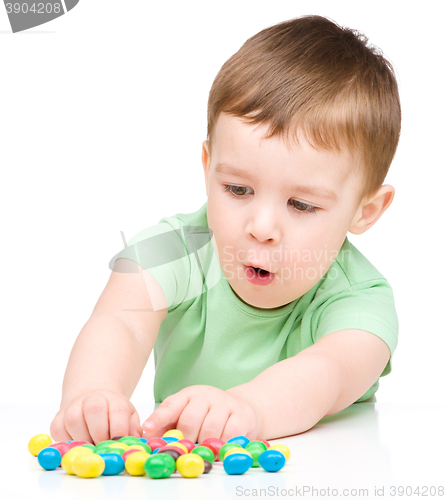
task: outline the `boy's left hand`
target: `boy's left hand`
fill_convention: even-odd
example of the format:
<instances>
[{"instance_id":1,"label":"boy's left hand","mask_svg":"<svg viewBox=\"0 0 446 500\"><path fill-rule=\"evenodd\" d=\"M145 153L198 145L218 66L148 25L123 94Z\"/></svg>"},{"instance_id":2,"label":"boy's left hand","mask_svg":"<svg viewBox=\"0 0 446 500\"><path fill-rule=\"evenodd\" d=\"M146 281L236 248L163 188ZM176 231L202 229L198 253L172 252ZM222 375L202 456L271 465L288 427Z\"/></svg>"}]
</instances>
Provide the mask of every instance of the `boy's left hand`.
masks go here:
<instances>
[{"instance_id":1,"label":"boy's left hand","mask_svg":"<svg viewBox=\"0 0 446 500\"><path fill-rule=\"evenodd\" d=\"M200 442L209 437L216 437L225 441L238 435L243 435L252 440L258 437L262 422L258 410L249 402L240 397L212 386L202 385L194 385L186 388L166 398L142 425L145 438L160 437L168 430L176 428L182 431L185 439L189 439L193 442Z\"/></svg>"}]
</instances>

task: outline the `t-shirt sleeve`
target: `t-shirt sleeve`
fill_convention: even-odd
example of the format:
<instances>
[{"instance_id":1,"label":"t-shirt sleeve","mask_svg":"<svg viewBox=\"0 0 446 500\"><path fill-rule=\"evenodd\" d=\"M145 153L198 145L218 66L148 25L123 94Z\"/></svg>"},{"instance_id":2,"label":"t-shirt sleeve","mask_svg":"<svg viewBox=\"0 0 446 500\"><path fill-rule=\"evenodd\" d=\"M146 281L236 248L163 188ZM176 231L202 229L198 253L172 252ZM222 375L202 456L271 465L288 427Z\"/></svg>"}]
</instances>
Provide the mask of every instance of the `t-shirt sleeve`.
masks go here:
<instances>
[{"instance_id":1,"label":"t-shirt sleeve","mask_svg":"<svg viewBox=\"0 0 446 500\"><path fill-rule=\"evenodd\" d=\"M134 236L125 244L125 248L113 257L108 266L113 270L114 263L121 258L126 258L138 263L152 275L161 287L166 297L169 308L181 304L187 294L191 270L190 257L184 242L182 230L176 218L164 218L156 225L143 229Z\"/></svg>"},{"instance_id":2,"label":"t-shirt sleeve","mask_svg":"<svg viewBox=\"0 0 446 500\"><path fill-rule=\"evenodd\" d=\"M328 302L324 303L318 316L317 326L313 335L314 342L326 335L336 331L348 329L357 329L367 331L381 338L389 347L391 356L381 376L385 376L391 372L391 360L397 345L398 331L398 321L392 289L386 280L374 280L370 282L357 284L331 297Z\"/></svg>"}]
</instances>

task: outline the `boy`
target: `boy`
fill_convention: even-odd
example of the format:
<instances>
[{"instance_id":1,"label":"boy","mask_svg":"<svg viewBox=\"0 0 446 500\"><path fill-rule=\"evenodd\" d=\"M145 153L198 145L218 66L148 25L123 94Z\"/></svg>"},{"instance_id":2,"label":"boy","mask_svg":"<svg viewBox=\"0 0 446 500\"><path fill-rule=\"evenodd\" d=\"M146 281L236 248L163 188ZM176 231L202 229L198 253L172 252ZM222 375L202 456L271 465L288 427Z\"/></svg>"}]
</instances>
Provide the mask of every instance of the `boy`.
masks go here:
<instances>
[{"instance_id":1,"label":"boy","mask_svg":"<svg viewBox=\"0 0 446 500\"><path fill-rule=\"evenodd\" d=\"M373 48L368 48L366 38L319 16L305 16L267 28L248 40L222 67L210 90L208 112L208 138L203 144L202 157L208 201L196 213L171 216L137 234L111 262L112 274L93 312L74 345L64 379L61 407L50 427L55 440L84 439L95 443L118 435L161 436L168 428L181 428L186 438L200 442L211 435L226 440L234 435L270 439L304 432L316 424L322 417L336 413L355 402L374 400L379 378L391 372L390 359L397 345L398 323L391 289L387 281L347 239L346 233L360 234L371 228L394 200L394 188L383 183L399 142L401 116L397 84L391 65ZM153 348L155 356L154 402L161 403L141 427L138 414L129 400Z\"/></svg>"}]
</instances>

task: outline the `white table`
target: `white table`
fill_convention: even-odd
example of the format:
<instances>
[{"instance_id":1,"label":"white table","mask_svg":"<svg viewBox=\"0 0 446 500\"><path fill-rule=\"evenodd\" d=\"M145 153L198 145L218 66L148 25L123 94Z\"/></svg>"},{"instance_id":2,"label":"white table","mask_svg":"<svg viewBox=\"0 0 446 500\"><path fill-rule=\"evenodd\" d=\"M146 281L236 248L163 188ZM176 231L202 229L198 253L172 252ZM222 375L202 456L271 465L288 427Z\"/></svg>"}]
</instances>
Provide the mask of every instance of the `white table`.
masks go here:
<instances>
[{"instance_id":1,"label":"white table","mask_svg":"<svg viewBox=\"0 0 446 500\"><path fill-rule=\"evenodd\" d=\"M331 498L335 497L384 498L441 498L438 488L446 484L445 437L446 406L438 405L428 409L415 409L412 403L403 406L384 405L377 403L356 404L335 415L323 418L315 427L299 435L273 441L285 444L291 449L291 459L279 473L268 473L260 469L251 469L243 476L230 476L225 473L221 463L217 462L210 473L194 479L188 479L175 475L167 479L155 480L145 477L133 477L126 474L84 480L67 474L60 468L54 471L44 471L27 449L28 440L36 434L49 433L49 425L58 408L54 405L0 405L2 429L2 438L0 498L7 500L124 499L135 500L153 498L169 499L272 498ZM149 415L154 407L149 405L135 405L140 415ZM405 487L403 496L391 487ZM420 495L410 494L410 486L414 491L418 485Z\"/></svg>"}]
</instances>

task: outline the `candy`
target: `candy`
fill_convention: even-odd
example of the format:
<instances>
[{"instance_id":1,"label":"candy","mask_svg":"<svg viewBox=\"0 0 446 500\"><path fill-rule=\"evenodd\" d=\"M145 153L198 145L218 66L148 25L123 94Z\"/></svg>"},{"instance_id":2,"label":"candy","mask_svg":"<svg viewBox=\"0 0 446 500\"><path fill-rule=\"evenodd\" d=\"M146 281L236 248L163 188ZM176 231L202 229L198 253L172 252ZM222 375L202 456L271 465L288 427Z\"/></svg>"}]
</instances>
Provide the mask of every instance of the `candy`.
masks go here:
<instances>
[{"instance_id":1,"label":"candy","mask_svg":"<svg viewBox=\"0 0 446 500\"><path fill-rule=\"evenodd\" d=\"M276 472L283 468L286 462L286 458L284 454L278 450L274 450L268 449L259 455L258 462L262 468L269 472Z\"/></svg>"},{"instance_id":2,"label":"candy","mask_svg":"<svg viewBox=\"0 0 446 500\"><path fill-rule=\"evenodd\" d=\"M61 458L62 457L70 450L70 446L68 443L64 442L56 442L58 443L53 443L48 446L49 447L58 449L61 454Z\"/></svg>"},{"instance_id":3,"label":"candy","mask_svg":"<svg viewBox=\"0 0 446 500\"><path fill-rule=\"evenodd\" d=\"M104 460L105 466L104 470L101 475L107 476L120 474L125 469L125 463L122 457L114 453L106 453L98 455Z\"/></svg>"},{"instance_id":4,"label":"candy","mask_svg":"<svg viewBox=\"0 0 446 500\"><path fill-rule=\"evenodd\" d=\"M140 444L129 445L128 450L133 449L137 449L140 451L144 451L150 454L152 453L152 449L148 445L141 442Z\"/></svg>"},{"instance_id":5,"label":"candy","mask_svg":"<svg viewBox=\"0 0 446 500\"><path fill-rule=\"evenodd\" d=\"M180 451L177 448L176 450L172 448L166 448L164 449L159 451L158 454L167 454L171 456L176 461L181 455Z\"/></svg>"},{"instance_id":6,"label":"candy","mask_svg":"<svg viewBox=\"0 0 446 500\"><path fill-rule=\"evenodd\" d=\"M161 438L152 438L148 440L146 444L153 450L160 448L166 445L167 445L167 441Z\"/></svg>"},{"instance_id":7,"label":"candy","mask_svg":"<svg viewBox=\"0 0 446 500\"><path fill-rule=\"evenodd\" d=\"M220 449L225 443L224 441L218 438L214 438L210 437L202 441L201 445L210 445L215 449L216 453L216 460L218 460L218 453Z\"/></svg>"},{"instance_id":8,"label":"candy","mask_svg":"<svg viewBox=\"0 0 446 500\"><path fill-rule=\"evenodd\" d=\"M176 467L179 473L184 477L189 478L193 478L197 477L204 472L205 468L204 459L200 456L195 454L189 453L191 454L186 454L179 457L176 462Z\"/></svg>"},{"instance_id":9,"label":"candy","mask_svg":"<svg viewBox=\"0 0 446 500\"><path fill-rule=\"evenodd\" d=\"M73 461L78 455L83 454L94 453L90 450L82 447L75 447L68 452L62 457L61 464L62 467L68 474L73 475L75 474L72 468Z\"/></svg>"},{"instance_id":10,"label":"candy","mask_svg":"<svg viewBox=\"0 0 446 500\"><path fill-rule=\"evenodd\" d=\"M205 468L203 474L206 474L210 472L213 466L209 461L205 460L204 461Z\"/></svg>"},{"instance_id":11,"label":"candy","mask_svg":"<svg viewBox=\"0 0 446 500\"><path fill-rule=\"evenodd\" d=\"M163 438L168 437L174 437L180 440L184 439L184 435L183 435L182 431L178 430L179 429L172 429L164 433Z\"/></svg>"},{"instance_id":12,"label":"candy","mask_svg":"<svg viewBox=\"0 0 446 500\"><path fill-rule=\"evenodd\" d=\"M139 438L132 436L126 436L121 438L116 442L125 444L129 446L133 444L141 444L141 442Z\"/></svg>"},{"instance_id":13,"label":"candy","mask_svg":"<svg viewBox=\"0 0 446 500\"><path fill-rule=\"evenodd\" d=\"M127 449L122 455L123 460L126 461L128 456L131 454L142 450L134 449Z\"/></svg>"},{"instance_id":14,"label":"candy","mask_svg":"<svg viewBox=\"0 0 446 500\"><path fill-rule=\"evenodd\" d=\"M284 445L280 444L277 444L270 446L269 450L278 450L282 452L285 456L287 462L290 458L290 451L288 447Z\"/></svg>"},{"instance_id":15,"label":"candy","mask_svg":"<svg viewBox=\"0 0 446 500\"><path fill-rule=\"evenodd\" d=\"M129 455L128 455L125 461L125 470L130 474L134 476L140 476L145 474L144 467L145 462L151 455L145 452L137 451Z\"/></svg>"},{"instance_id":16,"label":"candy","mask_svg":"<svg viewBox=\"0 0 446 500\"><path fill-rule=\"evenodd\" d=\"M260 465L258 461L258 457L267 449L266 444L260 441L251 441L251 442L247 444L245 450L249 452L251 455L253 459L253 463L252 467L260 467Z\"/></svg>"},{"instance_id":17,"label":"candy","mask_svg":"<svg viewBox=\"0 0 446 500\"><path fill-rule=\"evenodd\" d=\"M109 446L110 449L116 448L120 448L124 450L125 451L131 446L125 443L119 442L115 442L117 443L111 444Z\"/></svg>"},{"instance_id":18,"label":"candy","mask_svg":"<svg viewBox=\"0 0 446 500\"><path fill-rule=\"evenodd\" d=\"M203 459L208 461L212 464L213 464L215 460L215 456L214 454L208 447L204 446L196 446L190 453L200 455Z\"/></svg>"},{"instance_id":19,"label":"candy","mask_svg":"<svg viewBox=\"0 0 446 500\"><path fill-rule=\"evenodd\" d=\"M228 440L228 443L236 443L240 444L240 446L244 448L250 441L246 436L237 436Z\"/></svg>"},{"instance_id":20,"label":"candy","mask_svg":"<svg viewBox=\"0 0 446 500\"><path fill-rule=\"evenodd\" d=\"M150 477L154 479L165 478L169 477L175 470L175 461L173 457L169 454L165 453L160 453L158 454L149 456L149 458L145 461L144 468L145 473Z\"/></svg>"},{"instance_id":21,"label":"candy","mask_svg":"<svg viewBox=\"0 0 446 500\"><path fill-rule=\"evenodd\" d=\"M71 449L77 446L81 446L85 444L93 444L86 441L80 440L75 440L77 441L72 441L69 443L70 449Z\"/></svg>"},{"instance_id":22,"label":"candy","mask_svg":"<svg viewBox=\"0 0 446 500\"><path fill-rule=\"evenodd\" d=\"M162 452L168 449L170 449L178 451L181 454L179 455L183 455L187 453L184 449L178 446L168 445L159 449L157 453Z\"/></svg>"},{"instance_id":23,"label":"candy","mask_svg":"<svg viewBox=\"0 0 446 500\"><path fill-rule=\"evenodd\" d=\"M229 449L224 455L223 460L228 456L232 454L237 453L245 454L251 457L252 458L251 454L246 449L242 448L240 449L236 447Z\"/></svg>"},{"instance_id":24,"label":"candy","mask_svg":"<svg viewBox=\"0 0 446 500\"><path fill-rule=\"evenodd\" d=\"M226 473L230 475L239 475L243 474L252 467L253 461L252 457L245 453L232 453L225 457L223 461L223 466Z\"/></svg>"},{"instance_id":25,"label":"candy","mask_svg":"<svg viewBox=\"0 0 446 500\"><path fill-rule=\"evenodd\" d=\"M236 443L227 443L220 448L219 453L218 455L220 460L223 461L225 455L228 450L235 447L242 448L240 444Z\"/></svg>"},{"instance_id":26,"label":"candy","mask_svg":"<svg viewBox=\"0 0 446 500\"><path fill-rule=\"evenodd\" d=\"M176 437L172 436L164 436L163 438L166 442L168 444L173 442L177 442L180 440Z\"/></svg>"},{"instance_id":27,"label":"candy","mask_svg":"<svg viewBox=\"0 0 446 500\"><path fill-rule=\"evenodd\" d=\"M61 454L59 450L55 448L46 447L39 452L37 456L38 461L41 467L47 470L53 470L57 468L61 463Z\"/></svg>"},{"instance_id":28,"label":"candy","mask_svg":"<svg viewBox=\"0 0 446 500\"><path fill-rule=\"evenodd\" d=\"M78 476L82 478L92 478L100 476L103 472L105 468L105 463L103 458L99 455L92 453L82 453L77 455L74 459L72 463L72 469L74 473Z\"/></svg>"},{"instance_id":29,"label":"candy","mask_svg":"<svg viewBox=\"0 0 446 500\"><path fill-rule=\"evenodd\" d=\"M31 454L35 456L37 456L41 450L49 446L52 442L52 440L50 436L46 434L40 434L35 436L29 441L28 445L28 449Z\"/></svg>"},{"instance_id":30,"label":"candy","mask_svg":"<svg viewBox=\"0 0 446 500\"><path fill-rule=\"evenodd\" d=\"M177 442L182 444L187 448L188 452L190 452L194 449L195 445L192 441L186 439L182 439Z\"/></svg>"}]
</instances>

